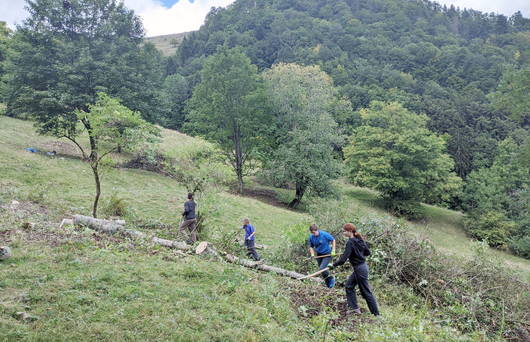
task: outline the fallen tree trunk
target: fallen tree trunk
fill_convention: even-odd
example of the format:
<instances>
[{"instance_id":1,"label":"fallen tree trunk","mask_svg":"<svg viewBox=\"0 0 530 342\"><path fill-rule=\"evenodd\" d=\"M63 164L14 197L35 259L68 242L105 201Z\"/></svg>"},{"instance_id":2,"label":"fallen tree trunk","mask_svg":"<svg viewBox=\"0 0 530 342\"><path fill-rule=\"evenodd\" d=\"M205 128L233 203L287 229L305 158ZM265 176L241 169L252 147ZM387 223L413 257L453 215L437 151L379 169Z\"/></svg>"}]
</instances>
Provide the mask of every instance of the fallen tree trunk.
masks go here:
<instances>
[{"instance_id":1,"label":"fallen tree trunk","mask_svg":"<svg viewBox=\"0 0 530 342\"><path fill-rule=\"evenodd\" d=\"M99 232L110 234L114 234L123 227L123 225L124 221L118 223L118 222L100 219L97 219L92 217L80 215L74 215L73 220L73 225L80 225L88 227Z\"/></svg>"},{"instance_id":2,"label":"fallen tree trunk","mask_svg":"<svg viewBox=\"0 0 530 342\"><path fill-rule=\"evenodd\" d=\"M224 255L224 259L232 263L241 265L246 267L251 268L257 269L262 271L271 272L285 276L295 279L299 279L306 276L297 272L287 270L277 267L267 265L263 264L258 261L253 261L239 258L235 256L230 254ZM312 281L321 282L321 280L316 278L306 278Z\"/></svg>"},{"instance_id":3,"label":"fallen tree trunk","mask_svg":"<svg viewBox=\"0 0 530 342\"><path fill-rule=\"evenodd\" d=\"M146 234L142 232L123 228L123 224L112 221L100 219L96 219L91 217L79 215L74 215L74 225L82 225L99 232L110 234L114 234L118 233L129 237L138 238L147 238ZM278 267L266 265L258 261L253 261L239 258L230 254L224 254L222 258L231 263L263 271L270 272L295 279L299 279L306 276L296 272L283 269ZM156 244L173 249L188 251L193 247L182 241L178 241L163 239L154 236L151 241ZM202 247L196 249L196 254L206 254L217 257L221 257L213 246L206 242L202 242ZM315 282L321 282L321 280L316 278L306 278Z\"/></svg>"}]
</instances>

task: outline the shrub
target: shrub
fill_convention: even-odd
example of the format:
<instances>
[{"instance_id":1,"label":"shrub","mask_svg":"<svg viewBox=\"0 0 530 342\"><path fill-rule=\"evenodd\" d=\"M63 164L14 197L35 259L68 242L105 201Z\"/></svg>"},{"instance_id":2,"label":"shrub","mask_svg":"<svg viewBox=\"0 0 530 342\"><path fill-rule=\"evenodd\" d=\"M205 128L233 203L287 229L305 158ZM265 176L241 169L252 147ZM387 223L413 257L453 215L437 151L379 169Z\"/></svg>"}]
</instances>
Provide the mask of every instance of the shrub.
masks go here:
<instances>
[{"instance_id":1,"label":"shrub","mask_svg":"<svg viewBox=\"0 0 530 342\"><path fill-rule=\"evenodd\" d=\"M124 198L121 198L114 194L112 194L112 195L105 207L103 209L103 213L109 216L115 216L122 217L128 214L128 206Z\"/></svg>"},{"instance_id":2,"label":"shrub","mask_svg":"<svg viewBox=\"0 0 530 342\"><path fill-rule=\"evenodd\" d=\"M422 209L421 205L418 201L410 200L398 200L387 198L383 200L384 207L393 215L400 217L404 217L411 220L418 220L424 217L424 213Z\"/></svg>"},{"instance_id":3,"label":"shrub","mask_svg":"<svg viewBox=\"0 0 530 342\"><path fill-rule=\"evenodd\" d=\"M480 215L474 214L470 215L464 222L464 226L471 236L479 240L487 242L490 246L500 248L506 248L510 237L514 232L516 228L516 224L505 217L505 215L497 211L489 211Z\"/></svg>"},{"instance_id":4,"label":"shrub","mask_svg":"<svg viewBox=\"0 0 530 342\"><path fill-rule=\"evenodd\" d=\"M529 231L526 235L519 237L512 238L509 242L509 246L512 251L517 255L518 255L527 259L530 259L530 233Z\"/></svg>"},{"instance_id":5,"label":"shrub","mask_svg":"<svg viewBox=\"0 0 530 342\"><path fill-rule=\"evenodd\" d=\"M174 175L175 164L176 164L175 160L171 158L157 150L153 149L147 149L136 152L132 159L127 162L120 165L121 167L137 169L141 169L162 174L168 176Z\"/></svg>"},{"instance_id":6,"label":"shrub","mask_svg":"<svg viewBox=\"0 0 530 342\"><path fill-rule=\"evenodd\" d=\"M408 233L405 224L378 217L363 216L357 217L340 205L322 203L311 207L311 212L318 222L337 238L338 250L342 250L345 242L341 235L341 224L349 221L355 223L371 247L372 255L368 258L372 276L383 282L405 286L413 290L415 294L425 299L433 309L432 314L438 321L458 329L463 332L485 332L491 336L503 337L511 340L526 341L530 337L525 329L527 318L527 309L530 305L530 286L518 279L514 272L504 266L502 261L488 257L484 252L488 245L479 242L474 246L475 256L469 259L450 257L437 251L429 241L415 238ZM300 246L292 245L288 254L298 253L299 267L303 267Z\"/></svg>"}]
</instances>

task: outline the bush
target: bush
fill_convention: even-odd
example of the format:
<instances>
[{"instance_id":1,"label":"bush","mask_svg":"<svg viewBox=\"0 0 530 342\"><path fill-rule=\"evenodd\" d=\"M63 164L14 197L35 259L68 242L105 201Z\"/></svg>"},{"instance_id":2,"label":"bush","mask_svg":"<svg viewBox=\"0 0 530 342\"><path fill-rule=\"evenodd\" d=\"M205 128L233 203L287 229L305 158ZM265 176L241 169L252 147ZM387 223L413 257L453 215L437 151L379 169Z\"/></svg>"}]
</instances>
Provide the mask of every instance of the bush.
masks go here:
<instances>
[{"instance_id":1,"label":"bush","mask_svg":"<svg viewBox=\"0 0 530 342\"><path fill-rule=\"evenodd\" d=\"M403 217L412 220L418 220L424 217L424 213L422 209L421 205L418 201L410 200L398 200L386 198L383 201L384 207L393 215L399 217Z\"/></svg>"},{"instance_id":2,"label":"bush","mask_svg":"<svg viewBox=\"0 0 530 342\"><path fill-rule=\"evenodd\" d=\"M168 176L174 175L175 171L174 172L176 161L171 158L157 150L153 149L146 149L136 153L131 160L127 162L120 165L121 167L137 169L141 169L162 174Z\"/></svg>"},{"instance_id":3,"label":"bush","mask_svg":"<svg viewBox=\"0 0 530 342\"><path fill-rule=\"evenodd\" d=\"M485 332L492 337L503 337L511 340L526 341L530 337L525 328L527 317L527 309L530 305L530 285L519 280L515 273L504 266L502 261L490 258L484 253L487 244L478 242L475 246L475 257L471 259L459 259L439 253L429 241L418 239L408 234L406 224L376 217L363 216L356 217L338 202L329 204L323 203L311 206L311 213L322 226L336 237L339 251L343 249L345 241L341 236L341 225L346 222L354 222L371 247L372 255L368 258L372 277L378 279L382 282L405 286L413 290L415 294L425 299L433 309L432 314L436 320L465 332ZM298 253L299 267L303 267L301 255L305 255L298 244L294 244L286 255Z\"/></svg>"},{"instance_id":4,"label":"bush","mask_svg":"<svg viewBox=\"0 0 530 342\"><path fill-rule=\"evenodd\" d=\"M513 253L527 259L530 259L530 233L527 234L523 236L514 238L509 241L509 246Z\"/></svg>"},{"instance_id":5,"label":"bush","mask_svg":"<svg viewBox=\"0 0 530 342\"><path fill-rule=\"evenodd\" d=\"M479 240L487 242L490 246L498 248L506 248L508 244L510 236L516 231L516 224L513 222L508 220L501 212L493 211L489 211L482 214L471 214L464 222L465 229L470 233L470 235Z\"/></svg>"},{"instance_id":6,"label":"bush","mask_svg":"<svg viewBox=\"0 0 530 342\"><path fill-rule=\"evenodd\" d=\"M124 198L121 198L114 194L113 194L106 205L103 209L103 213L109 216L116 216L121 217L126 216L129 210L128 211L128 206Z\"/></svg>"}]
</instances>

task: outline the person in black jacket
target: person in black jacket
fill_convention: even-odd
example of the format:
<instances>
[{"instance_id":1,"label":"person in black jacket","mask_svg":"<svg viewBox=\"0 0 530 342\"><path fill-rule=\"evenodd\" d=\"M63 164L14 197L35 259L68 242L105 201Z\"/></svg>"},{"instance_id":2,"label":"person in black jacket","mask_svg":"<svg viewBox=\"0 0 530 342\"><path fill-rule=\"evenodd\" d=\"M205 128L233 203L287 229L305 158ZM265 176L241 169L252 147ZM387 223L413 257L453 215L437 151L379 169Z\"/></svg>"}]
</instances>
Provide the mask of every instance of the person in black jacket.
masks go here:
<instances>
[{"instance_id":1,"label":"person in black jacket","mask_svg":"<svg viewBox=\"0 0 530 342\"><path fill-rule=\"evenodd\" d=\"M370 250L360 234L356 231L356 227L351 223L348 223L343 226L343 234L349 238L346 245L345 250L341 257L331 265L328 266L329 269L342 265L349 259L354 271L348 278L345 284L346 290L346 294L348 305L355 313L360 314L361 312L357 302L355 291L355 286L359 285L359 288L362 296L367 302L370 312L374 315L379 315L378 305L368 282L368 267L364 259L370 255Z\"/></svg>"},{"instance_id":2,"label":"person in black jacket","mask_svg":"<svg viewBox=\"0 0 530 342\"><path fill-rule=\"evenodd\" d=\"M197 220L195 211L196 209L196 203L193 199L193 194L189 192L188 196L188 200L184 204L184 210L182 214L183 220L179 227L179 232L184 233L187 229L190 235L187 242L192 244L196 242L197 238L197 233L196 228Z\"/></svg>"}]
</instances>

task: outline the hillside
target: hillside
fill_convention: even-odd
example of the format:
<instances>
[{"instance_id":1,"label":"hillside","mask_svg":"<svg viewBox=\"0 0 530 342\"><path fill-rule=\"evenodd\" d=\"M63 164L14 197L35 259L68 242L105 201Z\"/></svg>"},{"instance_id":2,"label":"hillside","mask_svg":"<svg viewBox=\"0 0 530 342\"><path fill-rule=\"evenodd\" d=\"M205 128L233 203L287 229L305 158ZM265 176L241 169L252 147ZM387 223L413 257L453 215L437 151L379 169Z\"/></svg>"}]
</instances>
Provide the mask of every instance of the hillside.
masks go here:
<instances>
[{"instance_id":1,"label":"hillside","mask_svg":"<svg viewBox=\"0 0 530 342\"><path fill-rule=\"evenodd\" d=\"M343 289L328 291L317 285L301 285L297 282L231 265L179 254L145 244L68 227L58 229L61 219L72 214L90 212L93 185L89 170L79 159L72 145L52 138L34 135L30 122L0 117L0 245L8 244L13 248L14 258L0 264L0 339L10 341L63 338L67 340L115 340L242 341L307 341L328 336L329 340L346 341L353 336L369 341L478 341L484 338L480 333L463 335L432 320L432 312L423 301L404 289L375 280L374 284L385 315L377 323L366 315L345 325L327 324L340 316ZM286 233L295 225L313 221L309 214L287 210L280 205L270 205L256 198L237 196L226 191L224 186L217 185L198 201L207 212L206 230L201 233L201 238L232 248L228 238L242 233L237 228L242 217L248 216L259 230L259 242L270 246L261 252L267 262L293 268L297 264L286 260ZM102 207L108 206L111 194L123 198L129 211L125 218L137 229L176 239L177 215L186 192L185 187L173 179L147 171L111 168L104 173ZM459 233L459 246L439 238L452 230L458 232L458 214L431 207L432 218L426 223L431 228L421 233L430 235L436 244L445 244L445 249L458 253L471 241ZM210 149L211 144L164 129L161 147L173 156L183 156ZM345 209L361 216L379 215L386 220L393 220L371 204L370 191L348 187L344 193L352 198ZM493 252L525 273L530 275L530 262ZM39 318L33 322L21 322L15 318L18 311L25 311ZM29 146L39 149L41 153L29 153L23 149ZM224 168L213 161L208 172ZM48 156L43 152L57 150L58 156ZM417 224L413 229L420 232L426 224ZM338 303L339 308L327 307L325 303ZM255 184L255 189L265 189Z\"/></svg>"},{"instance_id":2,"label":"hillside","mask_svg":"<svg viewBox=\"0 0 530 342\"><path fill-rule=\"evenodd\" d=\"M170 56L175 54L179 46L182 42L184 38L192 32L182 32L184 33L179 33L159 36L147 37L145 39L146 42L151 43L165 56Z\"/></svg>"},{"instance_id":3,"label":"hillside","mask_svg":"<svg viewBox=\"0 0 530 342\"><path fill-rule=\"evenodd\" d=\"M318 65L332 77L342 96L350 101L354 110L367 107L372 100L397 101L416 113L426 113L430 118L430 128L436 132L449 134L448 150L455 161L457 174L464 178L473 170L491 164L498 143L520 125L508 118L505 112L494 110L487 95L495 90L505 70L510 67L523 69L530 65L530 20L516 13L510 18L500 15L491 15L472 10L461 11L429 1L407 0L341 0L330 2L314 0L291 0L281 1L259 0L238 0L226 9L218 9L209 15L206 24L184 39L175 58L178 67L175 72L187 77L191 90L198 80L199 65L220 46L240 46L253 63L263 70L279 62ZM355 115L335 117L339 124L348 132L355 128L359 120Z\"/></svg>"}]
</instances>

